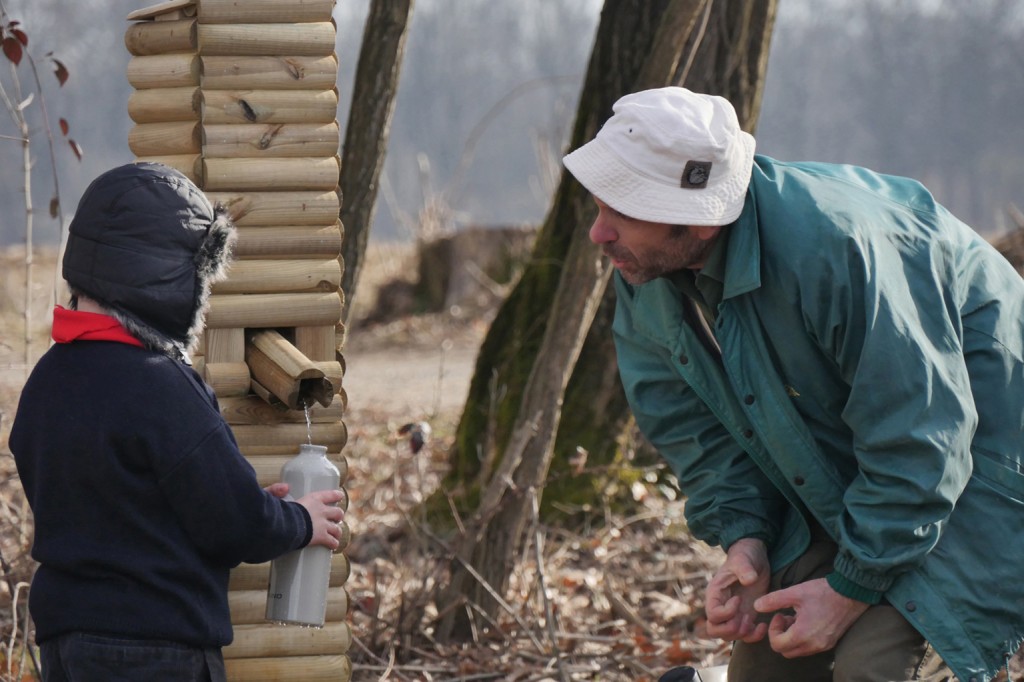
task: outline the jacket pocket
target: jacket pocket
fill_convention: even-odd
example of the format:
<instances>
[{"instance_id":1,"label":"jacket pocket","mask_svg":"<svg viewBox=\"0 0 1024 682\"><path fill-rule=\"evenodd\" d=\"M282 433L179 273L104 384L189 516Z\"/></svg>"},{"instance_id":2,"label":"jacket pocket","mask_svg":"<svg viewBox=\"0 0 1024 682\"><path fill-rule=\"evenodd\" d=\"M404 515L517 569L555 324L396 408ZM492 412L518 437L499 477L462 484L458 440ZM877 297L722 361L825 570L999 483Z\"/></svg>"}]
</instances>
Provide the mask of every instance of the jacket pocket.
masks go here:
<instances>
[{"instance_id":1,"label":"jacket pocket","mask_svg":"<svg viewBox=\"0 0 1024 682\"><path fill-rule=\"evenodd\" d=\"M976 447L972 449L974 468L973 477L1004 495L1011 498L1020 503L1024 503L1024 465L1019 461L997 453Z\"/></svg>"}]
</instances>

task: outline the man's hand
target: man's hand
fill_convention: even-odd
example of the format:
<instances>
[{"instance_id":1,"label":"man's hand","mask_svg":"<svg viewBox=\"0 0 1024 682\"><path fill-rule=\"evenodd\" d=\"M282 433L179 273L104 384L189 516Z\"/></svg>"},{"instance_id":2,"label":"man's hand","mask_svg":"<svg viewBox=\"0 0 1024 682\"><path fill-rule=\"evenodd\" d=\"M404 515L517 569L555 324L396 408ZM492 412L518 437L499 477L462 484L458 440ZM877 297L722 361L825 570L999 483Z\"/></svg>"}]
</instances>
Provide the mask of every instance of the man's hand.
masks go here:
<instances>
[{"instance_id":1,"label":"man's hand","mask_svg":"<svg viewBox=\"0 0 1024 682\"><path fill-rule=\"evenodd\" d=\"M770 566L765 545L761 540L746 538L737 541L729 548L726 559L708 585L706 596L707 630L709 635L727 640L740 640L750 643L762 640L768 630L768 624L754 622L758 614L754 607L755 600L765 595L770 581Z\"/></svg>"},{"instance_id":2,"label":"man's hand","mask_svg":"<svg viewBox=\"0 0 1024 682\"><path fill-rule=\"evenodd\" d=\"M754 605L758 612L769 613L786 609L796 613L776 613L770 623L768 632L771 648L786 658L806 656L832 649L842 636L867 608L868 604L848 598L834 591L823 577L767 594L756 601Z\"/></svg>"}]
</instances>

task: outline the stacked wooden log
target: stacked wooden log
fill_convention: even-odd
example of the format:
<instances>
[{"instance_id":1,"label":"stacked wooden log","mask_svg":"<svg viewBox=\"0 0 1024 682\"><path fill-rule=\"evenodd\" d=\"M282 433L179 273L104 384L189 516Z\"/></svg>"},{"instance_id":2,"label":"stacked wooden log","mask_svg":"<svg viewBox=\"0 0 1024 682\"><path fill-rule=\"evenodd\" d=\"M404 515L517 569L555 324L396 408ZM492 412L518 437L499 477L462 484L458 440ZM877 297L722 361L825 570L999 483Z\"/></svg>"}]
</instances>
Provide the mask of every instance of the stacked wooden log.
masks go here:
<instances>
[{"instance_id":1,"label":"stacked wooden log","mask_svg":"<svg viewBox=\"0 0 1024 682\"><path fill-rule=\"evenodd\" d=\"M137 159L164 163L180 170L229 211L238 229L237 257L227 281L214 287L203 343L193 363L216 392L224 416L263 485L279 480L281 468L306 441L326 446L344 481L346 463L341 453L348 434L342 419L346 398L343 388L341 258L342 231L338 190L340 136L337 112L334 0L175 0L130 14L125 41L131 56L127 78L135 89L127 106L133 123L128 142ZM240 567L232 573L229 596L236 639L225 651L229 679L250 682L269 680L350 680L347 578L350 569L345 555L337 553L332 566L326 625L319 630L272 624L264 619L270 564Z\"/></svg>"}]
</instances>

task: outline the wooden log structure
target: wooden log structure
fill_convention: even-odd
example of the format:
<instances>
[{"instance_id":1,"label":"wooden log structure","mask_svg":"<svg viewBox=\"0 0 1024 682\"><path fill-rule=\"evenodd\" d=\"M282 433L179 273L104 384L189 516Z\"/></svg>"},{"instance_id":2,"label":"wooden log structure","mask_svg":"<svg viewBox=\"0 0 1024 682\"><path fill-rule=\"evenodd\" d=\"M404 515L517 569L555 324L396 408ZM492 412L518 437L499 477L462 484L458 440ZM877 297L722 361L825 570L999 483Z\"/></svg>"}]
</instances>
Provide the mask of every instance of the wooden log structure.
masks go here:
<instances>
[{"instance_id":1,"label":"wooden log structure","mask_svg":"<svg viewBox=\"0 0 1024 682\"><path fill-rule=\"evenodd\" d=\"M336 258L329 260L285 260L267 259L240 261L233 264L230 279L214 286L213 294L257 293L314 292L322 291L331 292L337 291L341 282L341 264Z\"/></svg>"},{"instance_id":2,"label":"wooden log structure","mask_svg":"<svg viewBox=\"0 0 1024 682\"><path fill-rule=\"evenodd\" d=\"M242 564L230 574L229 588L232 592L239 591L266 590L269 584L270 562L258 564ZM332 554L329 587L338 587L346 584L351 568L348 558L341 552ZM347 525L343 521L342 526L341 549L346 548L351 536Z\"/></svg>"},{"instance_id":3,"label":"wooden log structure","mask_svg":"<svg viewBox=\"0 0 1024 682\"><path fill-rule=\"evenodd\" d=\"M128 141L129 147L133 153L140 157L199 154L201 150L201 132L199 124L193 121L162 121L160 122L149 122L136 125L129 131Z\"/></svg>"},{"instance_id":4,"label":"wooden log structure","mask_svg":"<svg viewBox=\"0 0 1024 682\"><path fill-rule=\"evenodd\" d=\"M231 327L259 328L292 327L307 325L324 325L341 318L342 298L339 292L322 293L216 295L210 297L210 305L206 322L208 328Z\"/></svg>"},{"instance_id":5,"label":"wooden log structure","mask_svg":"<svg viewBox=\"0 0 1024 682\"><path fill-rule=\"evenodd\" d=\"M306 191L286 192L280 191L258 192L215 192L207 190L206 193L210 200L226 207L236 227L291 226L336 226L340 209L340 197L336 191Z\"/></svg>"},{"instance_id":6,"label":"wooden log structure","mask_svg":"<svg viewBox=\"0 0 1024 682\"><path fill-rule=\"evenodd\" d=\"M204 91L204 121L209 124L280 123L330 123L335 120L338 103L338 93L334 89L314 91L296 90L258 90L230 89L232 90Z\"/></svg>"},{"instance_id":7,"label":"wooden log structure","mask_svg":"<svg viewBox=\"0 0 1024 682\"><path fill-rule=\"evenodd\" d=\"M281 404L271 404L252 394L238 397L226 397L218 400L222 414L230 424L251 424L306 423L306 413L302 410L291 410ZM346 397L343 391L337 394L328 406L314 405L309 408L308 418L312 424L341 422L346 405Z\"/></svg>"},{"instance_id":8,"label":"wooden log structure","mask_svg":"<svg viewBox=\"0 0 1024 682\"><path fill-rule=\"evenodd\" d=\"M343 422L332 422L307 425L289 423L265 425L232 425L232 429L241 451L245 454L252 453L253 456L258 456L262 453L276 453L287 447L295 446L295 451L298 452L298 445L311 439L313 443L326 446L330 452L340 452L347 441L347 430Z\"/></svg>"},{"instance_id":9,"label":"wooden log structure","mask_svg":"<svg viewBox=\"0 0 1024 682\"><path fill-rule=\"evenodd\" d=\"M267 589L265 585L262 589L245 591L236 590L229 592L229 604L232 614L232 621L234 625L247 624L260 624L266 622ZM328 588L326 621L344 621L347 615L349 607L349 596L343 587Z\"/></svg>"},{"instance_id":10,"label":"wooden log structure","mask_svg":"<svg viewBox=\"0 0 1024 682\"><path fill-rule=\"evenodd\" d=\"M158 4L131 12L127 17L128 21L175 21L183 19L196 17L198 10L196 0L167 0Z\"/></svg>"},{"instance_id":11,"label":"wooden log structure","mask_svg":"<svg viewBox=\"0 0 1024 682\"><path fill-rule=\"evenodd\" d=\"M244 363L245 330L241 328L223 328L221 329L206 329L203 337L202 346L204 355L209 355L222 362L229 362Z\"/></svg>"},{"instance_id":12,"label":"wooden log structure","mask_svg":"<svg viewBox=\"0 0 1024 682\"><path fill-rule=\"evenodd\" d=\"M294 656L294 651L302 651L309 655L340 654L347 652L351 642L351 633L346 622L329 622L321 628L297 627L284 627L274 624L234 625L234 642L223 650L225 659L259 657L281 657ZM306 680L306 677L294 677L290 679Z\"/></svg>"},{"instance_id":13,"label":"wooden log structure","mask_svg":"<svg viewBox=\"0 0 1024 682\"><path fill-rule=\"evenodd\" d=\"M308 358L297 348L275 330L262 330L250 334L245 347L245 359L254 379L289 409L294 410L304 409L315 402L329 407L337 390L321 367Z\"/></svg>"},{"instance_id":14,"label":"wooden log structure","mask_svg":"<svg viewBox=\"0 0 1024 682\"><path fill-rule=\"evenodd\" d=\"M251 379L248 365L244 362L210 362L207 354L204 366L204 379L211 387L218 396L244 396L249 393L251 386Z\"/></svg>"},{"instance_id":15,"label":"wooden log structure","mask_svg":"<svg viewBox=\"0 0 1024 682\"><path fill-rule=\"evenodd\" d=\"M302 680L302 682L343 682L351 679L351 664L347 656L318 656L295 656L275 658L233 658L225 660L225 665L228 679L249 682L279 682L285 680Z\"/></svg>"},{"instance_id":16,"label":"wooden log structure","mask_svg":"<svg viewBox=\"0 0 1024 682\"><path fill-rule=\"evenodd\" d=\"M252 375L250 386L251 392L272 406L282 405L291 410L306 409L317 403L323 405L333 402L335 386L340 386L344 373L341 363L336 361L325 361L310 363L303 355L301 359L304 363L300 365L297 357L293 361L283 358L275 359L251 345L246 345L246 363ZM282 364L289 367L302 366L302 373L296 378L282 368ZM286 347L295 348L290 344L282 344Z\"/></svg>"},{"instance_id":17,"label":"wooden log structure","mask_svg":"<svg viewBox=\"0 0 1024 682\"><path fill-rule=\"evenodd\" d=\"M268 124L209 124L204 127L203 146L206 154L223 158L332 157L340 147L340 132L338 123L334 121L329 123L297 124L282 123Z\"/></svg>"},{"instance_id":18,"label":"wooden log structure","mask_svg":"<svg viewBox=\"0 0 1024 682\"><path fill-rule=\"evenodd\" d=\"M341 387L345 371L343 362L338 361L313 361L318 370L322 372L326 380L332 387L337 396L341 390Z\"/></svg>"},{"instance_id":19,"label":"wooden log structure","mask_svg":"<svg viewBox=\"0 0 1024 682\"><path fill-rule=\"evenodd\" d=\"M203 22L208 24L223 23L227 24L246 23L314 23L331 21L334 4L334 0L303 0L288 2L280 0L247 0L243 3L236 0L202 0Z\"/></svg>"},{"instance_id":20,"label":"wooden log structure","mask_svg":"<svg viewBox=\"0 0 1024 682\"><path fill-rule=\"evenodd\" d=\"M172 0L130 13L124 40L130 54L126 78L134 90L128 101L128 146L137 159L167 164L193 180L213 202L224 207L237 227L236 259L227 279L214 287L200 345L192 359L194 367L216 393L221 411L262 487L279 480L282 466L307 442L324 445L345 481L348 469L343 453L346 443L342 308L343 240L338 189L340 134L338 123L336 28L332 16L335 0ZM281 625L264 620L270 564L242 565L232 571L228 596L236 640L224 650L229 681L236 682L320 681L347 682L352 676L347 653L353 637L346 620L350 600L345 589L351 566L342 552L333 556L326 623L320 630ZM343 523L343 549L348 543L350 528Z\"/></svg>"},{"instance_id":21,"label":"wooden log structure","mask_svg":"<svg viewBox=\"0 0 1024 682\"><path fill-rule=\"evenodd\" d=\"M196 40L200 54L216 56L277 56L281 55L296 56L324 56L333 54L335 48L336 28L331 21L299 24L283 23L261 24L203 24L200 19Z\"/></svg>"},{"instance_id":22,"label":"wooden log structure","mask_svg":"<svg viewBox=\"0 0 1024 682\"><path fill-rule=\"evenodd\" d=\"M176 53L193 53L197 46L197 24L195 19L186 18L177 20L144 22L131 25L126 34L125 43L129 53L135 56L143 56Z\"/></svg>"},{"instance_id":23,"label":"wooden log structure","mask_svg":"<svg viewBox=\"0 0 1024 682\"><path fill-rule=\"evenodd\" d=\"M235 188L245 191L297 191L306 188L328 191L337 185L340 168L337 158L203 158L203 174L207 187L212 191L222 191Z\"/></svg>"},{"instance_id":24,"label":"wooden log structure","mask_svg":"<svg viewBox=\"0 0 1024 682\"><path fill-rule=\"evenodd\" d=\"M197 54L185 53L132 57L128 63L127 76L129 83L136 89L170 88L188 86L199 86L201 61Z\"/></svg>"},{"instance_id":25,"label":"wooden log structure","mask_svg":"<svg viewBox=\"0 0 1024 682\"><path fill-rule=\"evenodd\" d=\"M325 91L334 88L337 80L339 66L337 56L333 55L318 57L290 56L205 56L202 61L204 86L211 90L286 90Z\"/></svg>"},{"instance_id":26,"label":"wooden log structure","mask_svg":"<svg viewBox=\"0 0 1024 682\"><path fill-rule=\"evenodd\" d=\"M238 228L235 255L238 260L235 264L236 269L240 262L249 259L273 259L277 258L300 259L318 259L328 256L336 259L341 253L343 234L338 226L287 226L286 227Z\"/></svg>"},{"instance_id":27,"label":"wooden log structure","mask_svg":"<svg viewBox=\"0 0 1024 682\"><path fill-rule=\"evenodd\" d=\"M200 117L201 100L199 86L187 85L185 86L152 88L134 91L128 100L128 114L135 123L155 123L173 121L198 121Z\"/></svg>"},{"instance_id":28,"label":"wooden log structure","mask_svg":"<svg viewBox=\"0 0 1024 682\"><path fill-rule=\"evenodd\" d=\"M343 356L337 352L337 335L340 324L335 326L296 326L293 331L296 345L302 352L315 361L327 361L336 360L339 364L343 374L345 368ZM346 399L344 388L339 388L339 395ZM329 377L332 371L325 369Z\"/></svg>"}]
</instances>

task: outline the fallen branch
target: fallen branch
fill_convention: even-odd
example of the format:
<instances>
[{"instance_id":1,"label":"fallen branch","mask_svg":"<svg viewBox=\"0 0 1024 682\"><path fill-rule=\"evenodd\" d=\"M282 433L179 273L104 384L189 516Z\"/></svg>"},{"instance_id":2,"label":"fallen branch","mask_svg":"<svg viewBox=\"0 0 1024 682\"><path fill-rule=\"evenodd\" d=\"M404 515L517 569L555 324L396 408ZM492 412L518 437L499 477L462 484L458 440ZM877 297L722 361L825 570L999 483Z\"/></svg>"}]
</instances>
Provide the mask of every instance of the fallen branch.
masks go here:
<instances>
[{"instance_id":1,"label":"fallen branch","mask_svg":"<svg viewBox=\"0 0 1024 682\"><path fill-rule=\"evenodd\" d=\"M546 653L543 646L533 633L531 629L510 604L466 561L461 557L453 553L451 548L440 538L421 525L418 530L443 549L445 553L454 557L465 569L499 605L509 616L513 618L528 636L539 652ZM479 606L467 600L462 603L479 609ZM454 604L444 611L446 612L459 605ZM407 517L410 524L414 522Z\"/></svg>"},{"instance_id":2,"label":"fallen branch","mask_svg":"<svg viewBox=\"0 0 1024 682\"><path fill-rule=\"evenodd\" d=\"M544 538L540 528L538 495L535 488L531 488L531 522L533 526L538 580L538 590L541 596L544 608L546 626L551 644L553 654L556 658L558 669L563 682L570 682L559 647L556 635L556 628L555 617L547 594L546 579L544 571L545 564L543 554Z\"/></svg>"}]
</instances>

